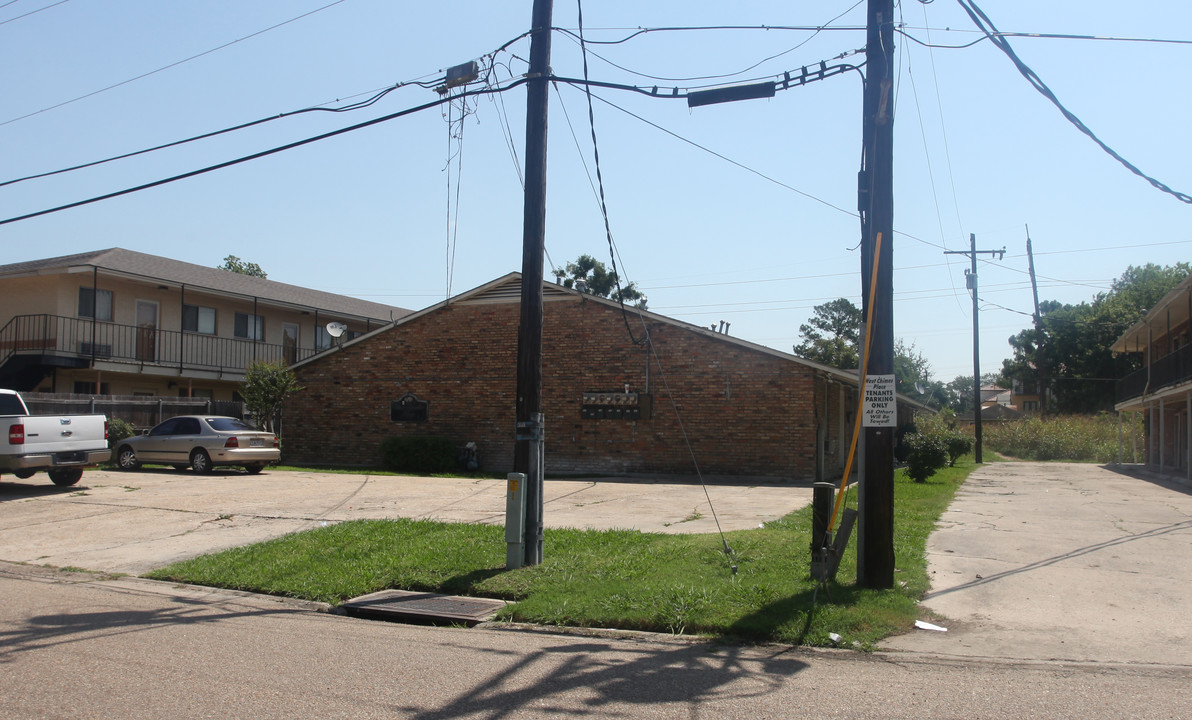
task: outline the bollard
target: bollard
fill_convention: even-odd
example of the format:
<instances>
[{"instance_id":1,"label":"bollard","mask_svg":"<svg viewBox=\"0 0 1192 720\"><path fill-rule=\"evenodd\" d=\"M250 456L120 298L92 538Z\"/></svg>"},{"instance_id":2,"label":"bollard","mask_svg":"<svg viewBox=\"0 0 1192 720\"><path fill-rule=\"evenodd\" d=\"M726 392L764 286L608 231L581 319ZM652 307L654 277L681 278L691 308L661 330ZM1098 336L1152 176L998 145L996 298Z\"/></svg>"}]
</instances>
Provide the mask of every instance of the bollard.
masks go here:
<instances>
[{"instance_id":1,"label":"bollard","mask_svg":"<svg viewBox=\"0 0 1192 720\"><path fill-rule=\"evenodd\" d=\"M810 546L811 556L811 578L818 580L823 579L829 568L828 559L830 540L828 529L828 524L833 508L835 489L835 484L826 482L818 482L813 484L813 523Z\"/></svg>"}]
</instances>

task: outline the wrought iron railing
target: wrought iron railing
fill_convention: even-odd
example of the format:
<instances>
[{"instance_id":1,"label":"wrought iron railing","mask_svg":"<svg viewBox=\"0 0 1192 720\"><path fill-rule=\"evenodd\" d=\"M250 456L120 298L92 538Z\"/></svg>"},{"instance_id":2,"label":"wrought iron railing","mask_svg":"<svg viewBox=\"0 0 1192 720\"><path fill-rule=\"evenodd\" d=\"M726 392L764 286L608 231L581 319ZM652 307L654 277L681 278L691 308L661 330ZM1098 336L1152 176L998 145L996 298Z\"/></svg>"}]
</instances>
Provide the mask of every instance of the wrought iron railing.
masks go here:
<instances>
[{"instance_id":1,"label":"wrought iron railing","mask_svg":"<svg viewBox=\"0 0 1192 720\"><path fill-rule=\"evenodd\" d=\"M1116 388L1116 399L1118 403L1186 381L1192 380L1192 345L1188 345L1153 362L1149 368L1143 368L1117 381Z\"/></svg>"},{"instance_id":2,"label":"wrought iron railing","mask_svg":"<svg viewBox=\"0 0 1192 720\"><path fill-rule=\"evenodd\" d=\"M190 332L171 331L76 318L42 314L16 316L0 330L0 366L14 355L54 355L94 361L108 361L186 369L243 372L253 361L268 361L292 364L317 353L315 349L273 344L244 339L220 337Z\"/></svg>"}]
</instances>

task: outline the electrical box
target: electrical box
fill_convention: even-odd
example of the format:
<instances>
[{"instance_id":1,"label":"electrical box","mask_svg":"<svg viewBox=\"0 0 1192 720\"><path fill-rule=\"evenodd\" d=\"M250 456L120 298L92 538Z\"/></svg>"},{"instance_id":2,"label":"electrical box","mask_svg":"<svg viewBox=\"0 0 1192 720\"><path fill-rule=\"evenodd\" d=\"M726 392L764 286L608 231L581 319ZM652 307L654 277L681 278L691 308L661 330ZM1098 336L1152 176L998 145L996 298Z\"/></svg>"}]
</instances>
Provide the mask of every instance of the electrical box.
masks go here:
<instances>
[{"instance_id":1,"label":"electrical box","mask_svg":"<svg viewBox=\"0 0 1192 720\"><path fill-rule=\"evenodd\" d=\"M649 419L652 415L652 399L651 395L632 392L583 392L581 404L581 419L609 419L630 420Z\"/></svg>"},{"instance_id":2,"label":"electrical box","mask_svg":"<svg viewBox=\"0 0 1192 720\"><path fill-rule=\"evenodd\" d=\"M507 546L507 557L506 566L508 570L523 567L525 558L525 545L524 540L526 508L525 493L526 475L522 473L508 473L507 478L505 535Z\"/></svg>"}]
</instances>

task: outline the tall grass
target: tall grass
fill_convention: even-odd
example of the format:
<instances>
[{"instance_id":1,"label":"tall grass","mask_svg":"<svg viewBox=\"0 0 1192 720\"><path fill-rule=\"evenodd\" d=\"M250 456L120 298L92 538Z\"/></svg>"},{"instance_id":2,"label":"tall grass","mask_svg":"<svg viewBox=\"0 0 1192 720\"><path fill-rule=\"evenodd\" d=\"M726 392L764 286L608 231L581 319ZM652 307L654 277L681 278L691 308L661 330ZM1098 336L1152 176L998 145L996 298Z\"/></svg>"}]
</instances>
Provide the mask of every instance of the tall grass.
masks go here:
<instances>
[{"instance_id":1,"label":"tall grass","mask_svg":"<svg viewBox=\"0 0 1192 720\"><path fill-rule=\"evenodd\" d=\"M1038 461L1063 461L1109 463L1118 461L1119 433L1118 417L1107 413L1094 415L1034 416L1012 421L984 424L983 429L983 441L986 446L999 453L1016 459ZM1143 424L1135 414L1127 414L1122 418L1121 433L1122 459L1127 462L1133 459L1133 442L1143 448Z\"/></svg>"}]
</instances>

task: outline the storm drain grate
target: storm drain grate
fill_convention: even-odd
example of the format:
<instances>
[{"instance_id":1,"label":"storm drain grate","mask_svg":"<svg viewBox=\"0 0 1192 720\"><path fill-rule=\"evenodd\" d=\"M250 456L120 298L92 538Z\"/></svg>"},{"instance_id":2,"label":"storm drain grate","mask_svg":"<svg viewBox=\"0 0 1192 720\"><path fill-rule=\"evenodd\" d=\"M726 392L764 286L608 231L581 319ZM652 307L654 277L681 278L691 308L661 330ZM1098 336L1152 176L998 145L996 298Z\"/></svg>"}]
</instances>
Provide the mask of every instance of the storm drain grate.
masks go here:
<instances>
[{"instance_id":1,"label":"storm drain grate","mask_svg":"<svg viewBox=\"0 0 1192 720\"><path fill-rule=\"evenodd\" d=\"M430 593L395 590L386 590L352 599L341 604L340 608L349 615L373 619L428 624L454 624L461 623L472 626L489 620L506 605L505 601L493 599L451 596Z\"/></svg>"}]
</instances>

